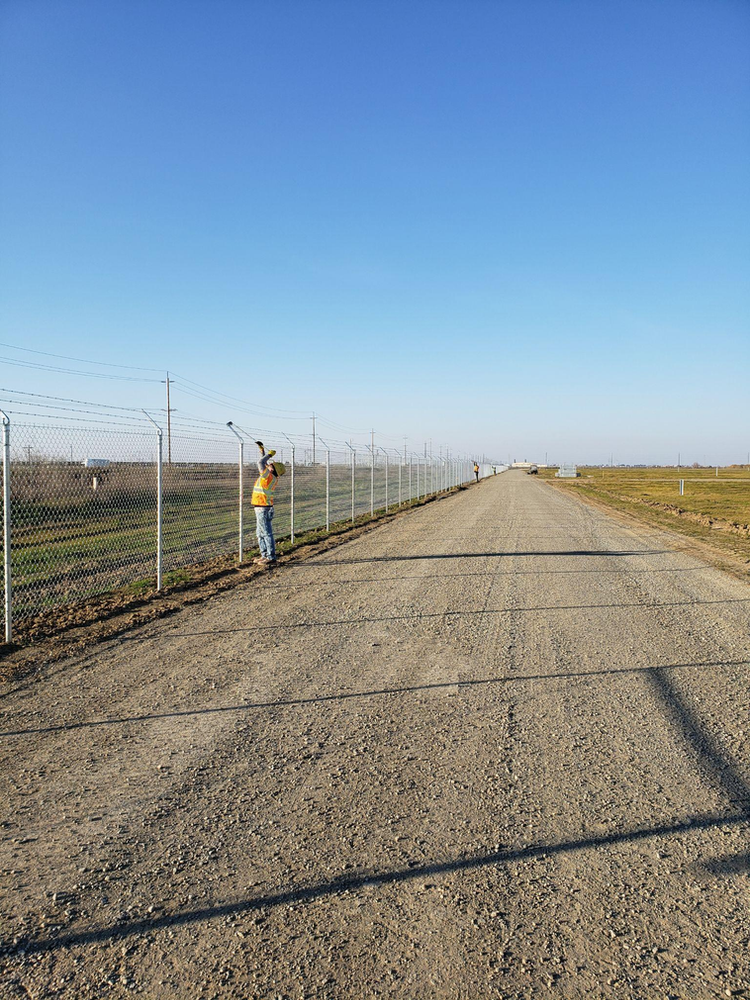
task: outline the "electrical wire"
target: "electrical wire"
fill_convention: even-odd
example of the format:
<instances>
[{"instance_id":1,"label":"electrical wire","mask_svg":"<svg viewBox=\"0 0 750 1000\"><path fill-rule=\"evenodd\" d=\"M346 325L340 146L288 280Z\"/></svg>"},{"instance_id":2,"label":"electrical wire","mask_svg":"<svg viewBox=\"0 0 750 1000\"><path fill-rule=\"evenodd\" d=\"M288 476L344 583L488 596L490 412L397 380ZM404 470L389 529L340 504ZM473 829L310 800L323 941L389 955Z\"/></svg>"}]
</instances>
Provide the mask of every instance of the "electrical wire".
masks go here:
<instances>
[{"instance_id":1,"label":"electrical wire","mask_svg":"<svg viewBox=\"0 0 750 1000\"><path fill-rule=\"evenodd\" d=\"M137 407L124 407L111 404L105 404L96 402L79 400L66 397L61 397L0 387L0 392L10 393L21 396L27 396L39 399L50 399L68 403L77 403L82 405L133 412L142 413L142 409Z\"/></svg>"},{"instance_id":2,"label":"electrical wire","mask_svg":"<svg viewBox=\"0 0 750 1000\"><path fill-rule=\"evenodd\" d=\"M311 412L298 410L287 410L273 407L269 407L237 397L215 390L195 382L175 372L171 373L181 382L186 382L190 385L213 395L228 400L257 408L266 412L266 414L273 414L281 416L285 416L289 419L311 419ZM295 414L300 416L290 416ZM170 384L173 382L170 378Z\"/></svg>"},{"instance_id":3,"label":"electrical wire","mask_svg":"<svg viewBox=\"0 0 750 1000\"><path fill-rule=\"evenodd\" d=\"M112 367L123 369L154 372L161 372L163 369L146 368L146 367L126 365L96 361L51 353L0 342L0 347L8 348L14 350L46 356L64 360L74 361L80 363Z\"/></svg>"},{"instance_id":4,"label":"electrical wire","mask_svg":"<svg viewBox=\"0 0 750 1000\"><path fill-rule=\"evenodd\" d=\"M35 363L15 360L0 355L0 360L6 363L14 366L28 368L39 371L45 371L94 378L132 382L146 382L153 383L163 381L163 380L143 378L143 377L122 376L91 372L86 372Z\"/></svg>"}]
</instances>

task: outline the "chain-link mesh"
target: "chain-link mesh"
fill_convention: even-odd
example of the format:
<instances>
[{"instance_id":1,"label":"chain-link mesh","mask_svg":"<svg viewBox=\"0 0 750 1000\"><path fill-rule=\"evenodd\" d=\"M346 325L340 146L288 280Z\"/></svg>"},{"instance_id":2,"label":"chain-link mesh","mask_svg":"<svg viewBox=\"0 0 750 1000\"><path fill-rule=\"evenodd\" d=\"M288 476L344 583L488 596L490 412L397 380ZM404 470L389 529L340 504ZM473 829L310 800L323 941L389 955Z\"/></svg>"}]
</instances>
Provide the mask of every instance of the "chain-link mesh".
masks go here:
<instances>
[{"instance_id":1,"label":"chain-link mesh","mask_svg":"<svg viewBox=\"0 0 750 1000\"><path fill-rule=\"evenodd\" d=\"M178 434L171 434L171 462L168 452L164 456L163 472L163 572L173 572L183 567L238 550L239 472L239 455L236 441ZM252 469L244 476L243 489L247 494L246 481L255 479Z\"/></svg>"},{"instance_id":2,"label":"chain-link mesh","mask_svg":"<svg viewBox=\"0 0 750 1000\"><path fill-rule=\"evenodd\" d=\"M161 530L159 534L159 428L144 421L132 430L121 425L76 427L11 422L9 439L12 617L15 622L122 587L140 588L156 581L160 536L162 584L180 581L180 570L240 551L240 440L232 434L178 426L161 435ZM276 487L274 529L277 539L358 519L473 479L472 463L371 449L367 446L315 449L287 444L277 447L277 459L288 467ZM245 436L243 473L244 555L249 556L256 546L252 490L257 474L257 446ZM481 476L491 474L490 467L482 465Z\"/></svg>"},{"instance_id":3,"label":"chain-link mesh","mask_svg":"<svg viewBox=\"0 0 750 1000\"><path fill-rule=\"evenodd\" d=\"M11 517L11 554L13 617L18 620L94 594L100 594L155 572L156 545L157 441L153 434L91 429L64 429L14 424L11 430L10 455Z\"/></svg>"}]
</instances>

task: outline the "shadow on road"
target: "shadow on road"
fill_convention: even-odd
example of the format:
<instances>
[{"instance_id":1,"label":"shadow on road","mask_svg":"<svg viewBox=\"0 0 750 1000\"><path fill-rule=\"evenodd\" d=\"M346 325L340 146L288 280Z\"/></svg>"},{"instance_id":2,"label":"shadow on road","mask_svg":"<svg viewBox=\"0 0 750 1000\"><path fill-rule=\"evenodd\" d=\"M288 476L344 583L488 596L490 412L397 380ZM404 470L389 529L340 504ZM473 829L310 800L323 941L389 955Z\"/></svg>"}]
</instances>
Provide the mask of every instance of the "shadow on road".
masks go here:
<instances>
[{"instance_id":1,"label":"shadow on road","mask_svg":"<svg viewBox=\"0 0 750 1000\"><path fill-rule=\"evenodd\" d=\"M670 550L652 550L580 550L558 551L527 551L436 553L417 555L376 556L364 558L331 560L313 557L305 563L296 564L295 568L316 568L322 565L328 566L399 561L417 561L431 559L448 560L464 558L485 558L553 556L568 557L572 556L585 557L609 556L616 557L673 554Z\"/></svg>"},{"instance_id":2,"label":"shadow on road","mask_svg":"<svg viewBox=\"0 0 750 1000\"><path fill-rule=\"evenodd\" d=\"M383 886L403 883L415 879L467 871L540 857L561 855L584 850L594 850L624 843L642 841L650 838L704 831L712 828L742 825L750 821L750 810L731 815L694 816L677 823L558 843L530 845L524 848L497 851L477 856L383 872L348 873L337 878L312 885L293 887L280 892L234 902L159 915L152 918L118 922L105 927L65 934L55 937L17 941L9 951L35 954L94 943L109 942L162 929L169 929L317 899L326 896L359 890L371 886Z\"/></svg>"},{"instance_id":3,"label":"shadow on road","mask_svg":"<svg viewBox=\"0 0 750 1000\"><path fill-rule=\"evenodd\" d=\"M750 664L749 660L671 664L657 667L611 668L598 670L562 672L546 674L519 675L463 680L458 679L419 685L396 687L350 692L340 692L307 698L287 699L168 712L128 716L0 732L0 738L16 737L62 731L70 731L107 726L176 718L190 718L203 715L250 712L258 709L301 706L320 703L342 702L347 700L414 693L435 690L459 688L464 690L496 684L513 685L535 681L547 681L576 678L598 678L615 677L626 674L638 674L671 670L705 670L720 667L744 666Z\"/></svg>"},{"instance_id":4,"label":"shadow on road","mask_svg":"<svg viewBox=\"0 0 750 1000\"><path fill-rule=\"evenodd\" d=\"M659 698L668 721L672 723L672 728L684 745L699 771L710 781L714 783L733 805L740 804L746 811L750 810L750 787L730 756L706 730L693 710L668 676L663 666L646 670L641 672Z\"/></svg>"},{"instance_id":5,"label":"shadow on road","mask_svg":"<svg viewBox=\"0 0 750 1000\"><path fill-rule=\"evenodd\" d=\"M716 605L747 604L750 598L734 598L711 601L698 601L694 600L646 603L642 601L592 604L471 609L447 610L439 612L423 612L395 615L374 616L326 621L277 622L273 624L210 629L185 633L175 631L163 630L161 634L165 634L172 638L192 638L239 633L279 632L283 630L351 626L373 623L404 621L415 621L487 615L581 611L604 609L633 609L648 611L669 607L698 607ZM119 640L123 643L148 643L155 637L152 633L144 636L124 636Z\"/></svg>"},{"instance_id":6,"label":"shadow on road","mask_svg":"<svg viewBox=\"0 0 750 1000\"><path fill-rule=\"evenodd\" d=\"M624 673L642 675L657 696L676 736L699 771L729 801L727 814L691 815L681 821L554 843L538 843L519 848L498 850L483 854L386 871L347 872L338 877L310 885L291 886L281 891L252 898L142 918L120 920L106 926L35 939L31 937L14 943L9 953L37 954L94 943L117 940L162 929L169 929L307 901L373 886L394 885L416 879L503 865L522 860L545 856L557 856L585 850L595 850L649 839L750 824L750 787L735 763L703 725L669 675L670 671L687 668L700 669L746 665L749 660L685 664L643 668L628 668L534 676L493 678L461 682L459 686L466 688L491 683L521 683L525 681L594 676L602 677ZM365 692L340 694L290 702L275 702L270 704L305 704L312 702L401 693L454 686L456 682ZM715 875L730 875L744 872L748 869L750 854L741 854L706 862L704 870ZM245 705L202 710L206 713L220 711L245 711L265 705ZM62 729L139 720L134 718L73 725ZM162 716L145 716L141 719L201 713L166 713ZM30 733L46 730L26 730Z\"/></svg>"},{"instance_id":7,"label":"shadow on road","mask_svg":"<svg viewBox=\"0 0 750 1000\"><path fill-rule=\"evenodd\" d=\"M472 577L505 576L600 575L612 576L621 575L652 575L698 573L709 567L694 567L692 568L655 569L642 569L630 568L621 570L607 569L584 570L578 569L554 570L495 570L455 573L413 574L403 574L398 576L369 578L364 577L345 579L330 579L325 582L326 587L372 583L382 584L404 580L418 580L423 581L435 579L441 580ZM287 578L282 582L276 583L270 582L266 589L276 589L287 592L289 588L289 582ZM289 567L293 571L305 565ZM295 586L304 586L300 583Z\"/></svg>"}]
</instances>

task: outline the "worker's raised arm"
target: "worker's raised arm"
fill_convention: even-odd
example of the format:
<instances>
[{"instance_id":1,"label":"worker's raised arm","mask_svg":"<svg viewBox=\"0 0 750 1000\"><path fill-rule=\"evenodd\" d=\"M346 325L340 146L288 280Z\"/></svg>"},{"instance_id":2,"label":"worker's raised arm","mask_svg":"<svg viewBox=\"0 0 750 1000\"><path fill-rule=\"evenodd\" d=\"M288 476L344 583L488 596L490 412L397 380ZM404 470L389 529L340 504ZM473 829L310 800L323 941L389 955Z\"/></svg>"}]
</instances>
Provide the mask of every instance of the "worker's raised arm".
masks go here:
<instances>
[{"instance_id":1,"label":"worker's raised arm","mask_svg":"<svg viewBox=\"0 0 750 1000\"><path fill-rule=\"evenodd\" d=\"M257 464L258 470L261 475L265 472L268 461L277 453L273 450L266 452L263 444L260 440L255 442L260 452L260 457Z\"/></svg>"}]
</instances>

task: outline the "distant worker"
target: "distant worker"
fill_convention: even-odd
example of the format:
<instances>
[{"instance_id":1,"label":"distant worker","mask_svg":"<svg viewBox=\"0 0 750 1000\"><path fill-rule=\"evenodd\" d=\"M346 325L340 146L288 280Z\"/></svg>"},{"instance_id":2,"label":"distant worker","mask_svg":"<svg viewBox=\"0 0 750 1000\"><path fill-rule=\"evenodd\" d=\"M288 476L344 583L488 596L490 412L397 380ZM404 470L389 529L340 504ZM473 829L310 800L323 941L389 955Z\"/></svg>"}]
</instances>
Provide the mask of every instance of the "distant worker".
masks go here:
<instances>
[{"instance_id":1,"label":"distant worker","mask_svg":"<svg viewBox=\"0 0 750 1000\"><path fill-rule=\"evenodd\" d=\"M283 463L272 461L276 450L270 450L266 453L262 442L256 440L261 456L257 464L260 475L254 485L250 504L255 508L258 543L261 555L252 562L269 568L276 565L275 541L272 526L274 503L273 495L278 479L286 470Z\"/></svg>"},{"instance_id":2,"label":"distant worker","mask_svg":"<svg viewBox=\"0 0 750 1000\"><path fill-rule=\"evenodd\" d=\"M479 466L475 460L473 467L473 469L476 479L477 484L479 481Z\"/></svg>"}]
</instances>

